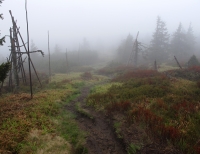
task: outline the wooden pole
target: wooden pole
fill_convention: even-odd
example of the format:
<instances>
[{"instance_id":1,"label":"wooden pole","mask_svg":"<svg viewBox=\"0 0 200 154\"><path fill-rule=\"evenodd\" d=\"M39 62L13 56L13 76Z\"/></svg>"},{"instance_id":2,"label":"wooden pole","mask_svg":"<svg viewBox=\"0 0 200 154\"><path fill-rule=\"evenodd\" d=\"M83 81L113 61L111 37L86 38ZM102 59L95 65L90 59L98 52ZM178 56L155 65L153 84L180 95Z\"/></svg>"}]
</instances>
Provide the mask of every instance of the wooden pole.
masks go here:
<instances>
[{"instance_id":1,"label":"wooden pole","mask_svg":"<svg viewBox=\"0 0 200 154\"><path fill-rule=\"evenodd\" d=\"M49 60L49 83L51 80L51 71L50 58L50 53L49 40L49 30L48 32L48 46Z\"/></svg>"},{"instance_id":2,"label":"wooden pole","mask_svg":"<svg viewBox=\"0 0 200 154\"><path fill-rule=\"evenodd\" d=\"M157 72L157 63L155 59L154 66L154 68Z\"/></svg>"},{"instance_id":3,"label":"wooden pole","mask_svg":"<svg viewBox=\"0 0 200 154\"><path fill-rule=\"evenodd\" d=\"M70 72L70 68L68 60L67 49L66 50L66 73L68 74Z\"/></svg>"},{"instance_id":4,"label":"wooden pole","mask_svg":"<svg viewBox=\"0 0 200 154\"><path fill-rule=\"evenodd\" d=\"M27 27L27 43L28 55L28 59L29 71L30 85L31 99L33 98L32 82L31 69L31 62L30 61L32 60L30 60L29 45L29 32L28 23L28 19L27 4L27 0L25 2L26 17Z\"/></svg>"},{"instance_id":5,"label":"wooden pole","mask_svg":"<svg viewBox=\"0 0 200 154\"><path fill-rule=\"evenodd\" d=\"M78 67L80 64L79 58L80 50L80 44L79 42L78 54Z\"/></svg>"},{"instance_id":6,"label":"wooden pole","mask_svg":"<svg viewBox=\"0 0 200 154\"><path fill-rule=\"evenodd\" d=\"M14 76L15 86L15 90L18 91L19 85L19 79L17 71L17 56L16 58L17 55L16 54L14 41L11 28L10 29L10 36L11 48L12 60L13 64L12 62L13 65L12 70L13 68Z\"/></svg>"}]
</instances>

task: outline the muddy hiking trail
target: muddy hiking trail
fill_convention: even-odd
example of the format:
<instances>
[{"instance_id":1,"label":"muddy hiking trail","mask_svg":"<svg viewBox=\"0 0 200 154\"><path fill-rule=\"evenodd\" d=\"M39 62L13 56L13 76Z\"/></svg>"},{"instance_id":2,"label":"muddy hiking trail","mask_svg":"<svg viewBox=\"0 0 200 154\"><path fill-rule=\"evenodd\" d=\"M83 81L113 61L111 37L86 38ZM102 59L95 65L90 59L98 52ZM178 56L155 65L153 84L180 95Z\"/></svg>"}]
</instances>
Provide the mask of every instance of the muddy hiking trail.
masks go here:
<instances>
[{"instance_id":1,"label":"muddy hiking trail","mask_svg":"<svg viewBox=\"0 0 200 154\"><path fill-rule=\"evenodd\" d=\"M95 109L91 107L87 106L85 100L89 94L92 87L93 86L83 86L80 91L80 95L75 99L70 102L66 107L66 109L76 115L76 120L81 130L87 132L86 142L85 146L88 152L88 154L126 154L125 146L117 137L112 127L107 120L105 115L101 112L95 111Z\"/></svg>"},{"instance_id":2,"label":"muddy hiking trail","mask_svg":"<svg viewBox=\"0 0 200 154\"><path fill-rule=\"evenodd\" d=\"M65 109L71 112L76 115L76 121L80 129L87 133L86 142L84 146L87 152L84 152L84 150L76 152L74 153L89 154L127 154L125 153L131 154L135 153L142 154L182 154L182 152L177 149L173 146L157 141L157 139L149 138L145 132L145 130L140 128L141 127L135 124L129 125L125 124L122 129L123 138L119 138L113 125L113 121L106 116L104 112L100 111L96 111L93 107L86 105L86 99L90 93L90 89L96 85L84 85L80 90L80 95L73 100L70 101L65 107ZM144 145L140 148L133 147L132 151L129 150L130 143L140 143ZM102 82L98 84L103 84Z\"/></svg>"}]
</instances>

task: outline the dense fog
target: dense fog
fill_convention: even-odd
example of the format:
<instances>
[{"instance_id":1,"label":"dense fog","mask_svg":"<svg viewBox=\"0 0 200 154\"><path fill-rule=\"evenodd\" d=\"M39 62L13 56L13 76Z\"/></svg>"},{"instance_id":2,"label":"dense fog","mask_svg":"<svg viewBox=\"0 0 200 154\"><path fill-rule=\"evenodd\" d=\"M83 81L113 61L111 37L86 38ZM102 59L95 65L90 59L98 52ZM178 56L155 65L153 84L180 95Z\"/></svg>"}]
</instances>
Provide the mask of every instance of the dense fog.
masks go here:
<instances>
[{"instance_id":1,"label":"dense fog","mask_svg":"<svg viewBox=\"0 0 200 154\"><path fill-rule=\"evenodd\" d=\"M52 71L63 73L67 72L66 67L66 59L70 66L74 69L79 66L91 65L97 63L105 63L111 61L119 64L126 65L130 57L137 34L139 32L137 39L140 45L138 53L138 66L150 66L156 59L158 63L169 63L173 65L175 55L183 65L187 65L187 62L194 54L199 60L200 56L200 23L198 18L200 1L192 0L161 1L157 0L147 1L149 0L128 0L124 1L100 0L95 1L89 0L82 1L80 0L73 0L65 1L61 0L55 1L35 0L33 1L28 1L28 10L30 41L30 50L33 51L37 49L42 50L45 54L44 58L40 53L31 53L31 57L37 69L44 71L48 66L48 30L50 35L50 49L51 55ZM9 34L9 28L13 26L9 12L10 9L17 22L17 26L20 27L20 31L24 39L27 40L26 27L25 1L18 1L6 0L1 4L0 11L3 14L4 20L0 20L1 24L1 37ZM0 62L5 61L10 53L10 42L9 37L6 37L6 43L0 47Z\"/></svg>"}]
</instances>

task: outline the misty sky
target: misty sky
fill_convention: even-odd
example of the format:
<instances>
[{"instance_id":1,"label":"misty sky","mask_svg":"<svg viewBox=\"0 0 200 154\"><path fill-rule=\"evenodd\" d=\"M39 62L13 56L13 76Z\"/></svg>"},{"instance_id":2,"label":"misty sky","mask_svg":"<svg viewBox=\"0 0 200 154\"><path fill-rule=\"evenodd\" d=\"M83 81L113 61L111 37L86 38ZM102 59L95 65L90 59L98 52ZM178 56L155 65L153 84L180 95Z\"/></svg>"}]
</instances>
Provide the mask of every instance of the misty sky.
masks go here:
<instances>
[{"instance_id":1,"label":"misty sky","mask_svg":"<svg viewBox=\"0 0 200 154\"><path fill-rule=\"evenodd\" d=\"M28 13L29 21L30 39L32 39L38 48L46 52L47 50L47 31L50 30L50 36L51 52L57 43L64 52L66 47L69 50L77 50L80 42L82 42L83 38L87 38L92 48L99 47L103 49L107 47L117 47L121 40L126 38L129 33L135 37L137 31L140 31L140 39L144 40L145 38L150 39L155 29L157 16L159 15L163 21L165 21L170 34L172 34L177 28L180 22L181 22L186 31L191 21L194 32L196 35L200 36L200 22L199 18L200 12L200 0L28 0ZM1 36L9 34L9 29L12 25L10 16L8 11L11 10L16 20L24 39L26 39L26 27L25 4L25 0L4 0L0 9L0 13L4 13L4 20L0 21ZM9 53L8 46L10 42L8 37L5 46L0 48L0 55L7 56Z\"/></svg>"}]
</instances>

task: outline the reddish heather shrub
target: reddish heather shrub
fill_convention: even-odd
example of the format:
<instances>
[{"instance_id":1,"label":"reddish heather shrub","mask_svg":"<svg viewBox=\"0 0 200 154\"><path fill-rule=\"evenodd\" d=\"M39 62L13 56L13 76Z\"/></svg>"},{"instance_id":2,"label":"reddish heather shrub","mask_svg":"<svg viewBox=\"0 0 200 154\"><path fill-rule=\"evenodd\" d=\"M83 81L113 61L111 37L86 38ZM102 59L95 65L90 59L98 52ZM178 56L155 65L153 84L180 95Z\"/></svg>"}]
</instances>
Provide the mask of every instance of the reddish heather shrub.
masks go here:
<instances>
[{"instance_id":1,"label":"reddish heather shrub","mask_svg":"<svg viewBox=\"0 0 200 154\"><path fill-rule=\"evenodd\" d=\"M157 103L158 108L163 109L167 109L167 105L165 103L162 99L157 99L156 103Z\"/></svg>"},{"instance_id":2,"label":"reddish heather shrub","mask_svg":"<svg viewBox=\"0 0 200 154\"><path fill-rule=\"evenodd\" d=\"M198 87L199 89L200 87L200 81L199 79L196 83Z\"/></svg>"},{"instance_id":3,"label":"reddish heather shrub","mask_svg":"<svg viewBox=\"0 0 200 154\"><path fill-rule=\"evenodd\" d=\"M145 122L149 130L155 135L160 135L162 139L166 140L167 139L171 140L173 142L179 141L181 138L181 134L179 129L174 127L175 126L165 126L164 122L163 124L163 119L155 114L149 109L147 109L143 107L137 107L139 108L135 108L130 111L127 117L128 122L132 122L134 118L137 122Z\"/></svg>"},{"instance_id":4,"label":"reddish heather shrub","mask_svg":"<svg viewBox=\"0 0 200 154\"><path fill-rule=\"evenodd\" d=\"M191 66L193 67L189 67L188 70L190 71L194 71L199 73L200 71L200 66Z\"/></svg>"},{"instance_id":5,"label":"reddish heather shrub","mask_svg":"<svg viewBox=\"0 0 200 154\"><path fill-rule=\"evenodd\" d=\"M123 102L112 103L108 104L105 109L106 109L106 111L107 115L111 115L112 113L116 111L124 113L128 111L131 107L131 103L127 101L121 101Z\"/></svg>"},{"instance_id":6,"label":"reddish heather shrub","mask_svg":"<svg viewBox=\"0 0 200 154\"><path fill-rule=\"evenodd\" d=\"M163 126L162 135L163 137L167 139L170 139L174 142L180 140L180 136L181 137L179 129L178 129L173 126L165 126L164 128Z\"/></svg>"},{"instance_id":7,"label":"reddish heather shrub","mask_svg":"<svg viewBox=\"0 0 200 154\"><path fill-rule=\"evenodd\" d=\"M72 82L68 79L65 79L60 82L62 83L68 83Z\"/></svg>"},{"instance_id":8,"label":"reddish heather shrub","mask_svg":"<svg viewBox=\"0 0 200 154\"><path fill-rule=\"evenodd\" d=\"M122 73L129 70L133 70L135 68L128 66L123 65L119 66L108 66L101 69L97 71L99 75L100 74L105 75L109 75L117 73Z\"/></svg>"},{"instance_id":9,"label":"reddish heather shrub","mask_svg":"<svg viewBox=\"0 0 200 154\"><path fill-rule=\"evenodd\" d=\"M200 154L200 145L196 145L194 148L194 150L196 154Z\"/></svg>"},{"instance_id":10,"label":"reddish heather shrub","mask_svg":"<svg viewBox=\"0 0 200 154\"><path fill-rule=\"evenodd\" d=\"M154 70L136 70L134 71L130 71L113 79L112 81L125 81L129 80L133 78L142 78L153 77L161 74Z\"/></svg>"},{"instance_id":11,"label":"reddish heather shrub","mask_svg":"<svg viewBox=\"0 0 200 154\"><path fill-rule=\"evenodd\" d=\"M184 101L183 102L177 103L171 106L171 109L174 111L179 112L183 112L192 113L196 111L196 109L197 103L192 102L188 102Z\"/></svg>"},{"instance_id":12,"label":"reddish heather shrub","mask_svg":"<svg viewBox=\"0 0 200 154\"><path fill-rule=\"evenodd\" d=\"M92 79L92 74L90 72L86 72L82 74L81 77L81 78L85 80L89 80Z\"/></svg>"}]
</instances>

